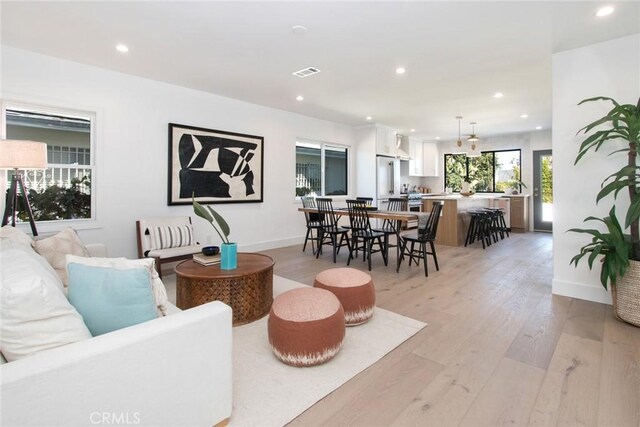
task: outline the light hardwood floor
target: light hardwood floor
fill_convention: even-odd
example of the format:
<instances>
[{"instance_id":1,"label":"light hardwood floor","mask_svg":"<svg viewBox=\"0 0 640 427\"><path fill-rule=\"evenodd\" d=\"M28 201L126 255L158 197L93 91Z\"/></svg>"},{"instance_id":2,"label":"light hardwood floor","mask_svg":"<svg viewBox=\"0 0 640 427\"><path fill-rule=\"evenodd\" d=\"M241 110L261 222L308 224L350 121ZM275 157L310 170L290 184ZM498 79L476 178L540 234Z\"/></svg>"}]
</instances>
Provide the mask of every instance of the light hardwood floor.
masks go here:
<instances>
[{"instance_id":1,"label":"light hardwood floor","mask_svg":"<svg viewBox=\"0 0 640 427\"><path fill-rule=\"evenodd\" d=\"M640 329L617 321L610 306L551 295L552 265L552 238L548 233L515 234L483 251L481 247L437 247L440 264L439 273L430 263L430 275L425 279L422 267L403 265L398 275L393 266L385 267L380 257L374 256L372 275L376 288L377 306L429 323L426 328L295 419L290 426L428 426L559 425L640 426ZM340 253L337 264L332 264L329 250L317 261L309 249L302 254L300 245L263 252L276 259L275 274L311 285L315 275L324 269L346 265L346 254ZM350 266L366 271L366 264L359 260Z\"/></svg>"}]
</instances>

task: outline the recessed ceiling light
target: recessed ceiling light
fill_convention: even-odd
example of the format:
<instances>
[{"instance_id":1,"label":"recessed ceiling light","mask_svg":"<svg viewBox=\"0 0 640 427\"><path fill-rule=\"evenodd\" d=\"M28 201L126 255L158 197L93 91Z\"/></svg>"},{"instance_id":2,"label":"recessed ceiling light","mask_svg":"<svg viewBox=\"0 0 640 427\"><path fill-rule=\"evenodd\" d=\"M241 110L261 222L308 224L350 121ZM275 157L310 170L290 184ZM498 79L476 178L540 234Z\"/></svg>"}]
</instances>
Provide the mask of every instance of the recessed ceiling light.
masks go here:
<instances>
[{"instance_id":1,"label":"recessed ceiling light","mask_svg":"<svg viewBox=\"0 0 640 427\"><path fill-rule=\"evenodd\" d=\"M541 130L542 128L542 126L536 126L535 130L536 129L537 130Z\"/></svg>"},{"instance_id":2,"label":"recessed ceiling light","mask_svg":"<svg viewBox=\"0 0 640 427\"><path fill-rule=\"evenodd\" d=\"M118 44L117 46L116 44L116 50L119 52L123 53L127 53L129 50L129 49L126 45L122 44Z\"/></svg>"},{"instance_id":3,"label":"recessed ceiling light","mask_svg":"<svg viewBox=\"0 0 640 427\"><path fill-rule=\"evenodd\" d=\"M609 15L613 13L614 9L614 8L610 6L606 6L601 8L596 12L596 16L599 17L604 17Z\"/></svg>"},{"instance_id":4,"label":"recessed ceiling light","mask_svg":"<svg viewBox=\"0 0 640 427\"><path fill-rule=\"evenodd\" d=\"M402 67L398 67L396 70L396 73L399 74L404 74L406 71L406 69Z\"/></svg>"},{"instance_id":5,"label":"recessed ceiling light","mask_svg":"<svg viewBox=\"0 0 640 427\"><path fill-rule=\"evenodd\" d=\"M504 96L503 93L499 92L497 92L492 96L495 98L502 98Z\"/></svg>"},{"instance_id":6,"label":"recessed ceiling light","mask_svg":"<svg viewBox=\"0 0 640 427\"><path fill-rule=\"evenodd\" d=\"M523 118L527 118L528 116L528 114L523 114L519 117Z\"/></svg>"},{"instance_id":7,"label":"recessed ceiling light","mask_svg":"<svg viewBox=\"0 0 640 427\"><path fill-rule=\"evenodd\" d=\"M296 25L292 27L291 30L294 35L302 35L306 33L307 32L307 28L301 25Z\"/></svg>"},{"instance_id":8,"label":"recessed ceiling light","mask_svg":"<svg viewBox=\"0 0 640 427\"><path fill-rule=\"evenodd\" d=\"M410 132L415 132L415 129L411 128L413 129L410 129Z\"/></svg>"},{"instance_id":9,"label":"recessed ceiling light","mask_svg":"<svg viewBox=\"0 0 640 427\"><path fill-rule=\"evenodd\" d=\"M438 136L434 138L437 140L440 140L440 137Z\"/></svg>"},{"instance_id":10,"label":"recessed ceiling light","mask_svg":"<svg viewBox=\"0 0 640 427\"><path fill-rule=\"evenodd\" d=\"M299 96L296 96L296 100L299 101L303 101L304 99L305 98L301 95L297 95Z\"/></svg>"},{"instance_id":11,"label":"recessed ceiling light","mask_svg":"<svg viewBox=\"0 0 640 427\"><path fill-rule=\"evenodd\" d=\"M372 117L371 116L367 116L365 119L368 121L372 120Z\"/></svg>"}]
</instances>

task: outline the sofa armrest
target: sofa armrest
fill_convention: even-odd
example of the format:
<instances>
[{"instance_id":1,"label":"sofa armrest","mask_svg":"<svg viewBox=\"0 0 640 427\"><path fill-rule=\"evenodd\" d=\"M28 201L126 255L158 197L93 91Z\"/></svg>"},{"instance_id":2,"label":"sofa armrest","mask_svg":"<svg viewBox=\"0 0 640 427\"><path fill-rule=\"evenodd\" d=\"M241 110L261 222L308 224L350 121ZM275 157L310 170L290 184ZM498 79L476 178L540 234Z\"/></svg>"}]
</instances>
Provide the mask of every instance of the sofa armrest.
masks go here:
<instances>
[{"instance_id":1,"label":"sofa armrest","mask_svg":"<svg viewBox=\"0 0 640 427\"><path fill-rule=\"evenodd\" d=\"M230 417L232 406L232 309L220 302L213 302L201 306L83 341L44 352L0 366L2 405L0 424L6 426L83 426L97 424L131 424L160 426L193 425L215 425Z\"/></svg>"},{"instance_id":2,"label":"sofa armrest","mask_svg":"<svg viewBox=\"0 0 640 427\"><path fill-rule=\"evenodd\" d=\"M105 244L101 243L96 243L92 244L86 244L85 246L89 252L92 258L93 257L104 257L102 258L108 257L107 248Z\"/></svg>"}]
</instances>

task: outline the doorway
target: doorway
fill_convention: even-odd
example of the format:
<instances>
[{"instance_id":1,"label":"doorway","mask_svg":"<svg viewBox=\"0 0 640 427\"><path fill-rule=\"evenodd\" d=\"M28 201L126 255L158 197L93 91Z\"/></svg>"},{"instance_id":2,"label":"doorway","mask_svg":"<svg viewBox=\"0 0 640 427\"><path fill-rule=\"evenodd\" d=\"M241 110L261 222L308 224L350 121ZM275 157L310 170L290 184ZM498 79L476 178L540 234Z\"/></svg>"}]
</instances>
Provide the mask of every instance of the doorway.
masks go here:
<instances>
[{"instance_id":1,"label":"doorway","mask_svg":"<svg viewBox=\"0 0 640 427\"><path fill-rule=\"evenodd\" d=\"M533 207L534 231L544 231L548 232L552 231L553 215L553 167L552 150L542 150L538 151L533 151Z\"/></svg>"}]
</instances>

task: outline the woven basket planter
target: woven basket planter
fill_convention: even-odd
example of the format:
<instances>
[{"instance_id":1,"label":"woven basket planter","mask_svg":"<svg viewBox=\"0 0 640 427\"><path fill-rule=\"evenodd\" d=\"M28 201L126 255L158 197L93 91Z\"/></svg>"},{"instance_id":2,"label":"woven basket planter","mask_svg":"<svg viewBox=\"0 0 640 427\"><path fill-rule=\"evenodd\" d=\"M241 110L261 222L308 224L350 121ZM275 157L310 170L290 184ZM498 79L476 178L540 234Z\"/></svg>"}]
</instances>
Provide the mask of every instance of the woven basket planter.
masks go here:
<instances>
[{"instance_id":1,"label":"woven basket planter","mask_svg":"<svg viewBox=\"0 0 640 427\"><path fill-rule=\"evenodd\" d=\"M624 276L619 278L614 286L612 286L612 292L614 312L617 318L633 325L640 327L640 261L636 261L630 260L630 264Z\"/></svg>"}]
</instances>

